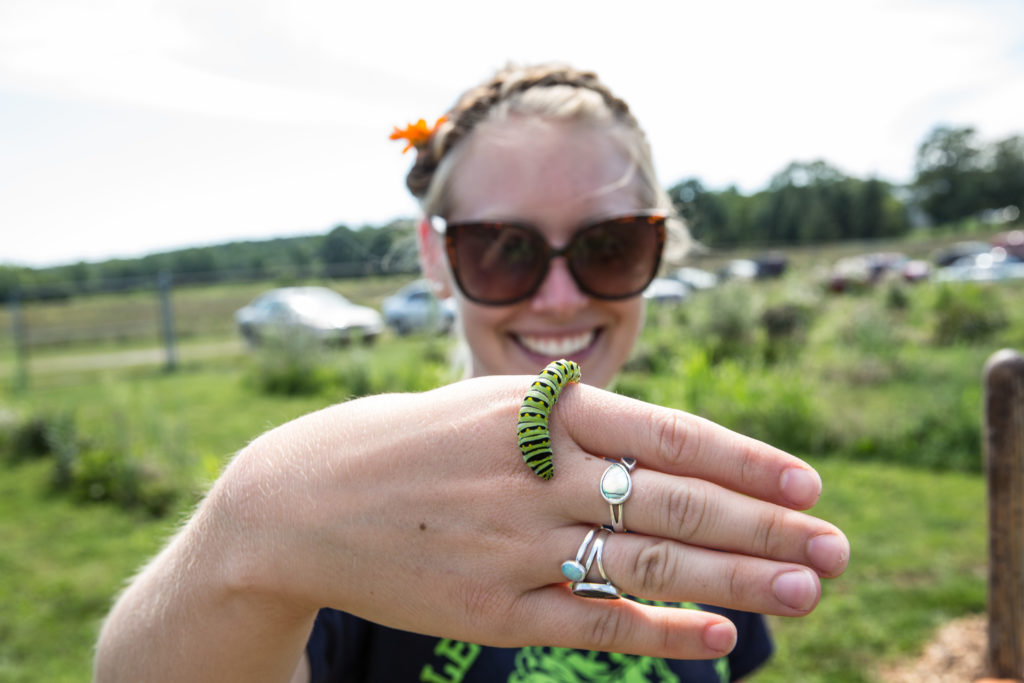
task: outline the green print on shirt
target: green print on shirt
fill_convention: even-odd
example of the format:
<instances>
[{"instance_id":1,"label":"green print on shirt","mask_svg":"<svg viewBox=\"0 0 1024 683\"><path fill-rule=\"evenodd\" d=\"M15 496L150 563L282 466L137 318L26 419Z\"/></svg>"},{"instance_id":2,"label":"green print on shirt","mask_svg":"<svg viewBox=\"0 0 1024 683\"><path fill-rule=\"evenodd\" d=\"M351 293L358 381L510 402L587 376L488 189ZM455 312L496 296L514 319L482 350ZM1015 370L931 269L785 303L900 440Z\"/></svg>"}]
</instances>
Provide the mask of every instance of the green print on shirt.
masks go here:
<instances>
[{"instance_id":1,"label":"green print on shirt","mask_svg":"<svg viewBox=\"0 0 1024 683\"><path fill-rule=\"evenodd\" d=\"M554 680L563 683L584 683L605 682L638 683L652 681L664 683L678 683L679 679L669 668L664 659L615 653L610 653L603 659L599 653L564 648L528 647L520 650L515 659L515 670L508 679L509 683L549 683Z\"/></svg>"},{"instance_id":2,"label":"green print on shirt","mask_svg":"<svg viewBox=\"0 0 1024 683\"><path fill-rule=\"evenodd\" d=\"M441 665L441 674L429 664L423 666L420 675L420 681L427 683L460 683L482 650L480 645L447 639L440 639L434 649L434 654L445 661Z\"/></svg>"}]
</instances>

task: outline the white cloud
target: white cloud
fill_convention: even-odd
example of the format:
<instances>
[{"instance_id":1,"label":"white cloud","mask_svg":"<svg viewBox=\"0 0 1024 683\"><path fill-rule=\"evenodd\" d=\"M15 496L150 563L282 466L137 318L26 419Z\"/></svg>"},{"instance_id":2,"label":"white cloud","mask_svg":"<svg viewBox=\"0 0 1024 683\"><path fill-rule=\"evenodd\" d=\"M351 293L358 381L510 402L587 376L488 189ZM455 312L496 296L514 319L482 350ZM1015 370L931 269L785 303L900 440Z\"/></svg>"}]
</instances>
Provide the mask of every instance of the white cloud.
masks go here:
<instances>
[{"instance_id":1,"label":"white cloud","mask_svg":"<svg viewBox=\"0 0 1024 683\"><path fill-rule=\"evenodd\" d=\"M1012 1L931 0L819 2L808 1L688 3L527 0L502 7L464 0L446 3L341 3L325 0L273 3L214 0L6 0L0 7L0 142L7 158L0 168L0 262L52 263L247 237L325 230L337 223L377 222L415 210L401 182L411 159L385 138L392 124L439 115L463 88L507 61L565 60L594 70L629 102L648 132L664 183L695 175L714 188L737 182L745 190L759 189L791 160L823 158L854 175L878 174L899 182L910 178L915 147L935 123L972 124L989 139L1020 132L1024 97L1024 5Z\"/></svg>"}]
</instances>

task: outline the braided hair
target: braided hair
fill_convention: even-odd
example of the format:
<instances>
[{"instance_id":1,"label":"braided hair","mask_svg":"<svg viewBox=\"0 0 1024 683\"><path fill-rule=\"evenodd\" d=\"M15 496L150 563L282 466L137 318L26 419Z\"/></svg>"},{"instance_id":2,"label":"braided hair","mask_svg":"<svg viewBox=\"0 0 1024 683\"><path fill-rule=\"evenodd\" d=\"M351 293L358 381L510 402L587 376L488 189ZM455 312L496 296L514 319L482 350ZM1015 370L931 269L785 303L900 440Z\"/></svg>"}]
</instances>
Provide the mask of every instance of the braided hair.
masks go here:
<instances>
[{"instance_id":1,"label":"braided hair","mask_svg":"<svg viewBox=\"0 0 1024 683\"><path fill-rule=\"evenodd\" d=\"M618 97L593 73L557 63L547 63L527 66L509 65L497 71L492 77L462 94L445 116L445 120L427 143L417 148L417 157L406 178L407 187L428 213L444 215L448 198L448 179L460 146L482 122L516 113L551 117L557 119L605 123L624 133L626 151L639 172L642 188L648 196L649 208L660 208L672 211L672 203L655 176L650 148L646 136L624 100ZM669 247L665 255L667 261L678 260L689 246L689 235L681 220L675 217L669 224Z\"/></svg>"}]
</instances>

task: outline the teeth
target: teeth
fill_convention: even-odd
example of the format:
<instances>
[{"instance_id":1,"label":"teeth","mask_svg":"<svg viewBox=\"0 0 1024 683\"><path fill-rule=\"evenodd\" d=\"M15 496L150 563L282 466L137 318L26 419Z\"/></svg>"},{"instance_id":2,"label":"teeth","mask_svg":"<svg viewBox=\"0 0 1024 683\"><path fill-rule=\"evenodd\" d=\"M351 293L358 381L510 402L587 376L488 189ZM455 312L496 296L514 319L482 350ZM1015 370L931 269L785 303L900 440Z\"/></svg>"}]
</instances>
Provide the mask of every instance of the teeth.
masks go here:
<instances>
[{"instance_id":1,"label":"teeth","mask_svg":"<svg viewBox=\"0 0 1024 683\"><path fill-rule=\"evenodd\" d=\"M551 357L568 356L581 351L591 344L597 332L593 330L576 335L565 337L549 337L519 336L519 341L531 352Z\"/></svg>"}]
</instances>

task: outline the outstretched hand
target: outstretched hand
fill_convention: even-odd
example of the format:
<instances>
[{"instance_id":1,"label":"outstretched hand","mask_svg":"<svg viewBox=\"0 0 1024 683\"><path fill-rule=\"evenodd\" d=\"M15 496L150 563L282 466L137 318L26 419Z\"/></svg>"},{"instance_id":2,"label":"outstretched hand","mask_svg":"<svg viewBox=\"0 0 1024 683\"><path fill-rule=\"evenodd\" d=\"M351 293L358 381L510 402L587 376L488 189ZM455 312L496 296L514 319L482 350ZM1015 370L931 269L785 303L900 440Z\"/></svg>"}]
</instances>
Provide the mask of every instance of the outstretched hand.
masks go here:
<instances>
[{"instance_id":1,"label":"outstretched hand","mask_svg":"<svg viewBox=\"0 0 1024 683\"><path fill-rule=\"evenodd\" d=\"M573 558L589 528L610 522L608 505L598 491L608 458L634 457L633 492L622 508L628 533L607 537L603 561L609 577L624 593L651 600L700 602L763 613L797 616L810 612L820 599L820 578L842 574L849 558L849 544L837 527L801 512L817 502L822 484L813 469L793 456L689 414L637 401L586 385L567 387L550 417L556 474L543 482L524 464L516 444L516 413L531 378L499 376L464 381L422 394L382 395L341 404L304 417L261 436L234 460L207 499L225 577L298 611L334 607L396 628L495 646L549 645L677 658L719 657L736 642L733 624L713 613L573 596L560 570L562 561Z\"/></svg>"}]
</instances>

